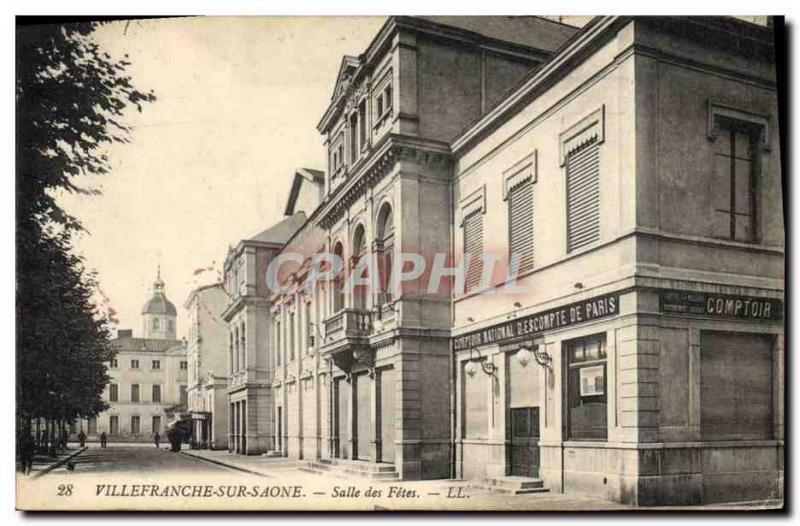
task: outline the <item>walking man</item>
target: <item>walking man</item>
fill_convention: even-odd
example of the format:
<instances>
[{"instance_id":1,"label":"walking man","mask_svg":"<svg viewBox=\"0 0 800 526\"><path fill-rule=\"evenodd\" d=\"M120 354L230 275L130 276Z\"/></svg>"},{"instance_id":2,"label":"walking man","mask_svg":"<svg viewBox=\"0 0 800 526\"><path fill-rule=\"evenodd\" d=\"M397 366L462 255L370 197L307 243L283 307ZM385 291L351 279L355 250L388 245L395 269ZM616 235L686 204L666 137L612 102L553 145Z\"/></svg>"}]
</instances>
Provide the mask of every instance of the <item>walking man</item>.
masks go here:
<instances>
[{"instance_id":1,"label":"walking man","mask_svg":"<svg viewBox=\"0 0 800 526\"><path fill-rule=\"evenodd\" d=\"M81 448L85 447L86 435L82 430L81 430L79 434L78 435L79 444Z\"/></svg>"},{"instance_id":2,"label":"walking man","mask_svg":"<svg viewBox=\"0 0 800 526\"><path fill-rule=\"evenodd\" d=\"M105 432L102 432L99 437L100 441L101 448L105 449L107 445L107 437Z\"/></svg>"},{"instance_id":3,"label":"walking man","mask_svg":"<svg viewBox=\"0 0 800 526\"><path fill-rule=\"evenodd\" d=\"M161 438L159 433L157 432L155 432L154 437L155 448L160 449L160 442Z\"/></svg>"}]
</instances>

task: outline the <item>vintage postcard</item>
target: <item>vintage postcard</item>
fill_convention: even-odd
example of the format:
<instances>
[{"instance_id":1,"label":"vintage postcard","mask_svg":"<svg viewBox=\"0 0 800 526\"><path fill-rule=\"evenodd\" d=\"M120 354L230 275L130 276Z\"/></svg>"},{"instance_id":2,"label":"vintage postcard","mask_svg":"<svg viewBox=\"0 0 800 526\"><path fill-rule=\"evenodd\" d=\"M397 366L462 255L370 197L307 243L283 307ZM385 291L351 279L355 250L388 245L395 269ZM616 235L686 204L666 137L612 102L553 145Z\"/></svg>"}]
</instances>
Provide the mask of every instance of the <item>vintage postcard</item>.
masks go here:
<instances>
[{"instance_id":1,"label":"vintage postcard","mask_svg":"<svg viewBox=\"0 0 800 526\"><path fill-rule=\"evenodd\" d=\"M781 94L786 78L782 16L455 16L299 17L199 17L96 20L17 19L16 59L16 503L21 510L457 510L494 511L692 509L781 509L784 505L785 226Z\"/></svg>"}]
</instances>

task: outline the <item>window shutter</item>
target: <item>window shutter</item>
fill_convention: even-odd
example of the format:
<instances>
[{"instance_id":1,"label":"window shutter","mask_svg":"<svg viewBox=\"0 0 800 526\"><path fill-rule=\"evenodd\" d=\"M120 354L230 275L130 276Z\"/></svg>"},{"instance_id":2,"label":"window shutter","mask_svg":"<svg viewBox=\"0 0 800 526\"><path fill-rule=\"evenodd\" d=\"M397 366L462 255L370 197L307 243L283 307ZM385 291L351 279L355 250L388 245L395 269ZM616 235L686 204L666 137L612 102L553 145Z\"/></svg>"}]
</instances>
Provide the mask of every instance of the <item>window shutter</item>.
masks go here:
<instances>
[{"instance_id":1,"label":"window shutter","mask_svg":"<svg viewBox=\"0 0 800 526\"><path fill-rule=\"evenodd\" d=\"M478 211L464 218L464 252L469 255L469 265L466 272L465 291L469 292L479 285L483 269L483 262L482 258L483 250L483 234L482 213Z\"/></svg>"},{"instance_id":2,"label":"window shutter","mask_svg":"<svg viewBox=\"0 0 800 526\"><path fill-rule=\"evenodd\" d=\"M567 250L572 251L595 242L599 240L599 149L597 139L595 138L567 155Z\"/></svg>"},{"instance_id":3,"label":"window shutter","mask_svg":"<svg viewBox=\"0 0 800 526\"><path fill-rule=\"evenodd\" d=\"M533 268L533 182L530 179L511 189L508 194L509 210L509 241L511 264L516 261L518 265L518 272L523 272Z\"/></svg>"}]
</instances>

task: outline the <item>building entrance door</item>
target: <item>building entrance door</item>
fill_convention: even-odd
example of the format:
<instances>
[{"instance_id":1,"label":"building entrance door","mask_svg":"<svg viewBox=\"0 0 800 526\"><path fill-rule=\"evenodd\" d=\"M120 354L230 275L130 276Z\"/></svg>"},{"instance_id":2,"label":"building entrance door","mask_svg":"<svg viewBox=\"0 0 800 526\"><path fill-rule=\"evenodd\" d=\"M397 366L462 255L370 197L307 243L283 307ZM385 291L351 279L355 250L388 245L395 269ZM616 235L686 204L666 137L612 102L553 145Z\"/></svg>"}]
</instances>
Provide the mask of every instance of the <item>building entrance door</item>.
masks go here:
<instances>
[{"instance_id":1,"label":"building entrance door","mask_svg":"<svg viewBox=\"0 0 800 526\"><path fill-rule=\"evenodd\" d=\"M355 458L362 460L370 460L371 456L372 428L371 424L372 414L371 405L372 391L372 380L366 372L355 377L357 401L356 402L356 428L357 436Z\"/></svg>"},{"instance_id":2,"label":"building entrance door","mask_svg":"<svg viewBox=\"0 0 800 526\"><path fill-rule=\"evenodd\" d=\"M334 425L335 437L334 452L338 458L350 458L350 438L349 423L350 385L343 379L337 379L334 384L335 394L335 421Z\"/></svg>"},{"instance_id":3,"label":"building entrance door","mask_svg":"<svg viewBox=\"0 0 800 526\"><path fill-rule=\"evenodd\" d=\"M509 416L511 424L510 429L510 456L511 476L538 478L539 474L539 435L540 425L539 421L540 415L539 407L520 407L518 408L511 408Z\"/></svg>"},{"instance_id":4,"label":"building entrance door","mask_svg":"<svg viewBox=\"0 0 800 526\"><path fill-rule=\"evenodd\" d=\"M395 459L395 405L397 396L396 389L396 377L394 368L385 369L380 372L380 406L379 410L381 441L381 452L380 461L388 463L394 463Z\"/></svg>"}]
</instances>

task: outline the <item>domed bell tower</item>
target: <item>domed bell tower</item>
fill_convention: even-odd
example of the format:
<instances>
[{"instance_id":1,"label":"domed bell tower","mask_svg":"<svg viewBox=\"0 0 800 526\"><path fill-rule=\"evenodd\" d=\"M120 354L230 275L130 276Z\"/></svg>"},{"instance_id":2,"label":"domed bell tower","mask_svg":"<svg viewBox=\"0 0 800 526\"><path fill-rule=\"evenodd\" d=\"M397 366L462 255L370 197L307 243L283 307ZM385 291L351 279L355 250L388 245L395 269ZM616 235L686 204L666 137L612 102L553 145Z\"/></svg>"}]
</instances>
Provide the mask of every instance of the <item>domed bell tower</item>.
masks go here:
<instances>
[{"instance_id":1,"label":"domed bell tower","mask_svg":"<svg viewBox=\"0 0 800 526\"><path fill-rule=\"evenodd\" d=\"M156 279L153 285L153 295L145 304L142 311L143 332L144 338L161 339L176 339L176 324L177 312L175 306L166 298L165 291L165 284L161 278L159 265Z\"/></svg>"}]
</instances>

